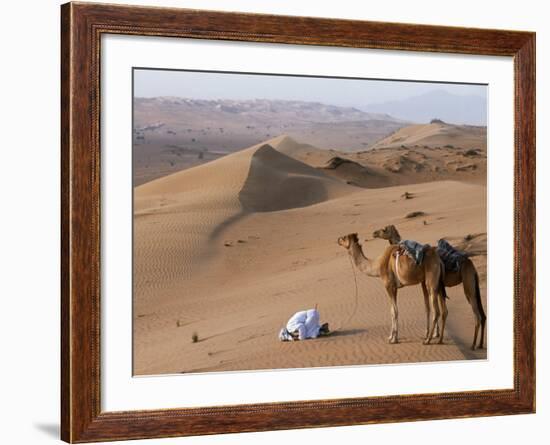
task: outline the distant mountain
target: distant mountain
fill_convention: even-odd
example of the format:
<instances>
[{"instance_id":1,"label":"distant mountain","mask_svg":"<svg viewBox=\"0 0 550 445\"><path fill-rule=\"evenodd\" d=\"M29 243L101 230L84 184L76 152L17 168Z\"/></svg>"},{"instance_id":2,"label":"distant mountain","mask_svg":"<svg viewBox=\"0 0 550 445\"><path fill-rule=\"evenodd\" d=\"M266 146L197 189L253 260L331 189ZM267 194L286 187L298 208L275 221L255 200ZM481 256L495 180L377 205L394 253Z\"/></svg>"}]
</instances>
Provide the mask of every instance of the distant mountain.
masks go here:
<instances>
[{"instance_id":1,"label":"distant mountain","mask_svg":"<svg viewBox=\"0 0 550 445\"><path fill-rule=\"evenodd\" d=\"M205 100L174 97L165 97L143 98L137 97L134 101L137 111L155 110L157 114L167 114L166 118L167 122L176 115L181 116L188 112L216 120L224 119L241 120L245 121L249 124L259 123L265 121L272 125L274 119L298 123L328 123L371 120L400 121L385 113L366 112L352 107L344 107L315 102L258 99L254 100Z\"/></svg>"},{"instance_id":2,"label":"distant mountain","mask_svg":"<svg viewBox=\"0 0 550 445\"><path fill-rule=\"evenodd\" d=\"M443 90L437 90L428 93L404 99L369 105L364 106L364 110L370 113L381 113L390 115L397 118L419 123L428 123L431 119L437 118L447 122L456 124L483 125L487 125L487 103L486 98L475 96L462 96L453 94Z\"/></svg>"},{"instance_id":3,"label":"distant mountain","mask_svg":"<svg viewBox=\"0 0 550 445\"><path fill-rule=\"evenodd\" d=\"M153 98L135 98L133 110L134 158L134 183L137 185L182 169L201 164L283 134L325 149L342 149L348 151L360 151L368 149L372 144L409 124L383 113L370 113L351 107L343 107L314 102L271 100L202 100L175 97L157 97Z\"/></svg>"}]
</instances>

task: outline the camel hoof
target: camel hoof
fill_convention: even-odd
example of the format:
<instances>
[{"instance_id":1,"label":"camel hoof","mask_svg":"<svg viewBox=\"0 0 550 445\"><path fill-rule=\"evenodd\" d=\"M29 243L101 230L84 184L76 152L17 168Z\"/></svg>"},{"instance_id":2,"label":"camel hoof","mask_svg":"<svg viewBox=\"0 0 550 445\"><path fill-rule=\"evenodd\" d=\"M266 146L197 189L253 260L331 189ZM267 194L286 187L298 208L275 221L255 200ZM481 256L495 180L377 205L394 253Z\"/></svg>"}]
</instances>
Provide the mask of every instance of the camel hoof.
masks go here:
<instances>
[{"instance_id":1,"label":"camel hoof","mask_svg":"<svg viewBox=\"0 0 550 445\"><path fill-rule=\"evenodd\" d=\"M423 344L425 345L429 345L431 341L431 339L424 339Z\"/></svg>"},{"instance_id":2,"label":"camel hoof","mask_svg":"<svg viewBox=\"0 0 550 445\"><path fill-rule=\"evenodd\" d=\"M444 344L443 339L442 337L441 337L438 342L438 344Z\"/></svg>"},{"instance_id":3,"label":"camel hoof","mask_svg":"<svg viewBox=\"0 0 550 445\"><path fill-rule=\"evenodd\" d=\"M398 343L398 339L396 338L390 338L389 341L390 344L396 344Z\"/></svg>"}]
</instances>

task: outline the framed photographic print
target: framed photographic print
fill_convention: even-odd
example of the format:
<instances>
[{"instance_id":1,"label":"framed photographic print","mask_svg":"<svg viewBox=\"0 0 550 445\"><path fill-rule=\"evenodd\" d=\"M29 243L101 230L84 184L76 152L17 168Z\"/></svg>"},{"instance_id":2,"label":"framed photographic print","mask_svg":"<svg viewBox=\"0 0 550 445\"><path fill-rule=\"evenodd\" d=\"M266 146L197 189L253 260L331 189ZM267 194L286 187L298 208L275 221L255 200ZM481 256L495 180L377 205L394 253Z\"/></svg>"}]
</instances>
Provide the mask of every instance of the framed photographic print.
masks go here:
<instances>
[{"instance_id":1,"label":"framed photographic print","mask_svg":"<svg viewBox=\"0 0 550 445\"><path fill-rule=\"evenodd\" d=\"M146 7L69 3L62 6L62 439L70 443L527 413L535 411L535 38L534 33Z\"/></svg>"}]
</instances>

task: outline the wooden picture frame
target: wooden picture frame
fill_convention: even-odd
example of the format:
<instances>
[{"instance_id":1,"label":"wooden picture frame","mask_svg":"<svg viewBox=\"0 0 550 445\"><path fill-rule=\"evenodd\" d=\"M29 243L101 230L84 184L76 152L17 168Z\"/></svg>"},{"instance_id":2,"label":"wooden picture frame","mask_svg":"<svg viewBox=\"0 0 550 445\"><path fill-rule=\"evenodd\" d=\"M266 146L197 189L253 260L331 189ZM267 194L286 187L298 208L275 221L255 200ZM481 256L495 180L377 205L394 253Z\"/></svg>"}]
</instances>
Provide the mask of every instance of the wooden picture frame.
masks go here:
<instances>
[{"instance_id":1,"label":"wooden picture frame","mask_svg":"<svg viewBox=\"0 0 550 445\"><path fill-rule=\"evenodd\" d=\"M535 412L535 34L528 32L476 29L313 18L95 4L69 3L61 6L61 171L62 233L61 256L61 438L68 442L85 442L345 425L529 413ZM100 401L100 304L100 112L100 39L103 34L118 34L346 47L506 56L514 57L515 81L514 312L514 389L324 400L125 412L102 412Z\"/></svg>"}]
</instances>

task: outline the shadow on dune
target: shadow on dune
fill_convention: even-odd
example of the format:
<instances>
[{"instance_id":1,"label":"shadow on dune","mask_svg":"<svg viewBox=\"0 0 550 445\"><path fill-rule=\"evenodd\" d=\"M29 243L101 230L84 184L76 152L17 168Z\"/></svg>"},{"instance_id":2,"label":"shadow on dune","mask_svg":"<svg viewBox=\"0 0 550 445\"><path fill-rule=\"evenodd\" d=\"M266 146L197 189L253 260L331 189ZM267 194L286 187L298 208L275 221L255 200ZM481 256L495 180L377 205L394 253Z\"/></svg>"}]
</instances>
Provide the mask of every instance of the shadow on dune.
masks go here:
<instances>
[{"instance_id":1,"label":"shadow on dune","mask_svg":"<svg viewBox=\"0 0 550 445\"><path fill-rule=\"evenodd\" d=\"M307 165L275 150L272 146L265 144L255 151L251 158L249 171L246 179L238 195L243 210L225 220L214 229L210 237L215 239L226 229L251 213L258 212L271 212L304 207L325 201L329 197L325 181L333 181L322 173Z\"/></svg>"},{"instance_id":2,"label":"shadow on dune","mask_svg":"<svg viewBox=\"0 0 550 445\"><path fill-rule=\"evenodd\" d=\"M245 211L242 211L226 219L221 223L217 225L210 235L210 239L214 239L218 237L222 232L230 226L238 221L249 213Z\"/></svg>"},{"instance_id":3,"label":"shadow on dune","mask_svg":"<svg viewBox=\"0 0 550 445\"><path fill-rule=\"evenodd\" d=\"M279 152L269 145L266 144L257 149L252 157L248 176L239 194L239 199L244 209L257 212L267 212L304 207L324 201L329 197L324 181L329 178L311 167Z\"/></svg>"}]
</instances>

